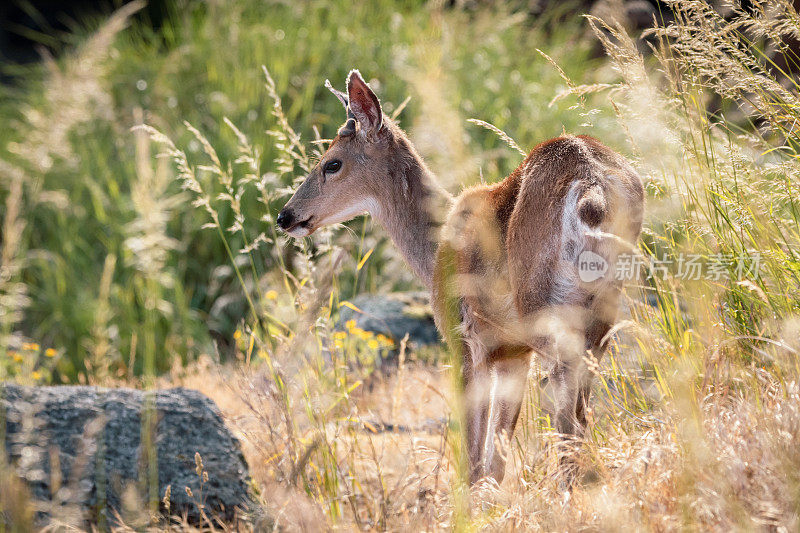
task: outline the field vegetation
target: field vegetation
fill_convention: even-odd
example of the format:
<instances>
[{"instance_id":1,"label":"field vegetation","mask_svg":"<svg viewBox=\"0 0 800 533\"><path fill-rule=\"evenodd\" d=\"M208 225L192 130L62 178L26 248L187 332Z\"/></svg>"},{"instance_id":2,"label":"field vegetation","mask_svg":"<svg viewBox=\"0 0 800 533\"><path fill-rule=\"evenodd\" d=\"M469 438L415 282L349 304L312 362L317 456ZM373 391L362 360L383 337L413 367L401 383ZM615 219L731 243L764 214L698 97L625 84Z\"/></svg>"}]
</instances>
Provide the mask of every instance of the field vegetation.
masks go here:
<instances>
[{"instance_id":1,"label":"field vegetation","mask_svg":"<svg viewBox=\"0 0 800 533\"><path fill-rule=\"evenodd\" d=\"M14 84L2 87L0 145L0 377L28 384L86 383L105 386L194 387L213 397L244 446L258 505L236 528L336 529L643 530L796 530L800 524L800 318L800 242L797 54L789 44L800 37L800 17L787 0L711 8L703 1L673 0L663 26L634 36L612 3L596 16L578 17L570 7L535 16L513 7L431 3L210 1L175 3L157 31L139 19L137 2L64 38L64 53L18 73ZM449 354L445 347L425 350L336 321L355 295L420 288L382 230L365 217L294 243L275 231L274 216L344 119L341 106L322 85L327 77L339 88L350 68L359 68L448 190L501 179L522 160L519 151L563 132L592 134L629 157L642 176L649 199L644 234L634 254L642 267L630 286L608 356L588 363L597 377L590 425L579 458L581 477L570 493L558 483L557 439L540 409L536 367L503 484L466 488L461 481L458 421L454 419ZM132 504L124 523L181 528ZM3 512L26 519L22 495L0 490ZM397 366L377 369L379 359L396 352ZM702 266L697 276L687 274L689 257ZM77 526L79 518L64 512L57 520Z\"/></svg>"}]
</instances>

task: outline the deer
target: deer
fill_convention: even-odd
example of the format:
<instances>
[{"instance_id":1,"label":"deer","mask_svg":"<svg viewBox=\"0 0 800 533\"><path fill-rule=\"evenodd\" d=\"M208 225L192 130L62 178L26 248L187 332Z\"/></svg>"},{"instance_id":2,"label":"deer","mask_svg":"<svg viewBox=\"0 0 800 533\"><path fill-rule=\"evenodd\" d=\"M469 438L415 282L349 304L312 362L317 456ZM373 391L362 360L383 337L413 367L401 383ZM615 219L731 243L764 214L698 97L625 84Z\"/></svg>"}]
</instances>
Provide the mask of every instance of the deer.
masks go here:
<instances>
[{"instance_id":1,"label":"deer","mask_svg":"<svg viewBox=\"0 0 800 533\"><path fill-rule=\"evenodd\" d=\"M346 119L320 159L281 210L275 223L291 237L302 238L327 225L342 223L366 213L381 224L412 270L429 290L437 328L461 355L460 390L470 484L486 479L501 483L504 477L507 457L503 447L511 441L520 413L534 353L547 373L542 383L550 400L543 406L565 446L558 456L571 485L575 470L574 447L585 433L593 375L588 362L601 360L616 320L623 285L611 269L588 276L581 274L580 263L588 257L601 271L637 242L642 226L645 198L641 179L626 158L589 135L562 135L537 145L512 173L499 182L472 186L453 196L440 185L402 129L383 113L379 100L358 70L351 70L346 80L346 92L337 91L327 79L325 85L345 107Z\"/></svg>"}]
</instances>

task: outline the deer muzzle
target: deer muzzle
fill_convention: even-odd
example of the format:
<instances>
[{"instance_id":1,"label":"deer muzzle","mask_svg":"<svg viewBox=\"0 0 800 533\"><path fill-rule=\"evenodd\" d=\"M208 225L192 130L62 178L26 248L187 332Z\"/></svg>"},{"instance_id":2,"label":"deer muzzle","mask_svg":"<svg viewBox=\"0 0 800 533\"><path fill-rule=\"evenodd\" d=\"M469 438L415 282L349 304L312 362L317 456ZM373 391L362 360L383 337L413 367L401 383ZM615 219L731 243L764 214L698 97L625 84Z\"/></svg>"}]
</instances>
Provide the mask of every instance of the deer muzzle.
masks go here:
<instances>
[{"instance_id":1,"label":"deer muzzle","mask_svg":"<svg viewBox=\"0 0 800 533\"><path fill-rule=\"evenodd\" d=\"M310 217L304 220L300 220L291 209L284 207L279 213L276 219L278 227L293 237L303 237L311 233L309 227L312 217Z\"/></svg>"}]
</instances>

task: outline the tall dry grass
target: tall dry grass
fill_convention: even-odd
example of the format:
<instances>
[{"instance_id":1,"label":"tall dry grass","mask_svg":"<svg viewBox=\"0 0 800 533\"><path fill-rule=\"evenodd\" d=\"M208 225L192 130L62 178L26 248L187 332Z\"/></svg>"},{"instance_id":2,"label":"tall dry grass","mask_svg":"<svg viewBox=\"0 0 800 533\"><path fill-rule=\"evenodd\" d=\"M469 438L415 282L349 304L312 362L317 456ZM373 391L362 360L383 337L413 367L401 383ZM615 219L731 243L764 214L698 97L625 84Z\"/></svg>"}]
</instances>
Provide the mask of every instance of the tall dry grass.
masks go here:
<instances>
[{"instance_id":1,"label":"tall dry grass","mask_svg":"<svg viewBox=\"0 0 800 533\"><path fill-rule=\"evenodd\" d=\"M436 406L432 413L418 414L406 430L385 434L372 421L372 413L419 390L402 374L380 379L377 395L357 388L326 398L318 381L309 395L307 376L290 386L272 359L266 376L257 370L219 397L244 397L249 409L260 412L246 432L251 457L286 462L290 475L269 470L256 473L264 486L280 485L281 498L265 497L263 505L288 526L399 529L471 528L552 530L599 529L764 529L793 530L798 525L797 441L799 434L795 249L798 228L793 196L797 168L791 129L795 88L769 66L775 57L766 55L769 36L787 35L796 15L787 4L777 11L758 3L754 12L735 11L727 20L709 11L705 4L675 1L676 22L650 33L656 45L652 59L642 57L635 41L615 21L588 20L609 55L617 81L584 86L570 80L563 98L578 95L578 109L590 116L598 100L585 101L587 95L604 90L629 144L627 150L644 175L650 196L650 214L640 253L648 260L638 285L630 289L627 310L607 358L593 369L597 376L591 427L580 456L582 478L571 493L559 486L553 436L539 410L535 385L509 455L509 474L503 486L482 485L471 491L472 511L454 504L458 457L452 446L453 431L424 421L450 412L448 377L425 367L413 369L428 380L429 393L411 403ZM684 279L679 269L679 254L698 255L706 264L724 258L714 279ZM344 418L328 417L318 426L306 418L311 406L334 405L348 413ZM262 381L288 393L277 397L254 391ZM323 329L316 329L312 351L331 344ZM742 266L757 254L761 267L755 272ZM721 100L727 114L708 111L716 98ZM275 418L287 425L273 432ZM294 442L275 444L277 435ZM268 439L259 428L271 427ZM272 441L265 451L253 448ZM742 120L759 126L748 130ZM239 414L235 400L228 408Z\"/></svg>"}]
</instances>

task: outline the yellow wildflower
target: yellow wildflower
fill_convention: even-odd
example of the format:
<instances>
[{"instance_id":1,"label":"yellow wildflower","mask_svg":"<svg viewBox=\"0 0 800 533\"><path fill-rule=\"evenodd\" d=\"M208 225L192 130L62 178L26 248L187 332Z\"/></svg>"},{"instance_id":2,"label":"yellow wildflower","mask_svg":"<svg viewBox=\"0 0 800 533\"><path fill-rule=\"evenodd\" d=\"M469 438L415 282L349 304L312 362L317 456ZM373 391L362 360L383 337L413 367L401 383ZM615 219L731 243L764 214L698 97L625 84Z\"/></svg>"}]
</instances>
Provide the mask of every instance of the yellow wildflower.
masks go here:
<instances>
[{"instance_id":1,"label":"yellow wildflower","mask_svg":"<svg viewBox=\"0 0 800 533\"><path fill-rule=\"evenodd\" d=\"M372 335L373 334L355 326L350 332L357 336L363 340L365 340L369 339Z\"/></svg>"},{"instance_id":2,"label":"yellow wildflower","mask_svg":"<svg viewBox=\"0 0 800 533\"><path fill-rule=\"evenodd\" d=\"M8 351L9 355L13 358L14 361L18 363L22 362L23 358L18 352L14 351Z\"/></svg>"},{"instance_id":3,"label":"yellow wildflower","mask_svg":"<svg viewBox=\"0 0 800 533\"><path fill-rule=\"evenodd\" d=\"M394 345L394 341L390 338L383 334L378 334L377 337L378 342L386 346L392 346Z\"/></svg>"},{"instance_id":4,"label":"yellow wildflower","mask_svg":"<svg viewBox=\"0 0 800 533\"><path fill-rule=\"evenodd\" d=\"M238 329L234 331L233 336L234 340L238 341L242 336L242 332Z\"/></svg>"},{"instance_id":5,"label":"yellow wildflower","mask_svg":"<svg viewBox=\"0 0 800 533\"><path fill-rule=\"evenodd\" d=\"M36 343L24 343L22 347L23 351L24 350L38 351L40 349L40 345Z\"/></svg>"},{"instance_id":6,"label":"yellow wildflower","mask_svg":"<svg viewBox=\"0 0 800 533\"><path fill-rule=\"evenodd\" d=\"M35 380L40 380L42 377L42 375L40 371L33 371L31 375L31 377Z\"/></svg>"},{"instance_id":7,"label":"yellow wildflower","mask_svg":"<svg viewBox=\"0 0 800 533\"><path fill-rule=\"evenodd\" d=\"M349 320L345 323L346 328L351 332L356 329L356 321L353 319Z\"/></svg>"},{"instance_id":8,"label":"yellow wildflower","mask_svg":"<svg viewBox=\"0 0 800 533\"><path fill-rule=\"evenodd\" d=\"M342 340L338 339L334 339L334 346L337 348L343 348L344 344Z\"/></svg>"},{"instance_id":9,"label":"yellow wildflower","mask_svg":"<svg viewBox=\"0 0 800 533\"><path fill-rule=\"evenodd\" d=\"M265 298L269 300L276 300L278 296L278 292L275 290L270 290L265 293Z\"/></svg>"},{"instance_id":10,"label":"yellow wildflower","mask_svg":"<svg viewBox=\"0 0 800 533\"><path fill-rule=\"evenodd\" d=\"M367 344L370 349L376 350L379 346L379 344L377 340L375 339L370 339Z\"/></svg>"},{"instance_id":11,"label":"yellow wildflower","mask_svg":"<svg viewBox=\"0 0 800 533\"><path fill-rule=\"evenodd\" d=\"M343 340L347 337L347 333L343 331L335 331L333 334L333 338L336 340Z\"/></svg>"},{"instance_id":12,"label":"yellow wildflower","mask_svg":"<svg viewBox=\"0 0 800 533\"><path fill-rule=\"evenodd\" d=\"M53 348L48 348L45 352L45 356L51 358L56 356L58 351Z\"/></svg>"}]
</instances>

